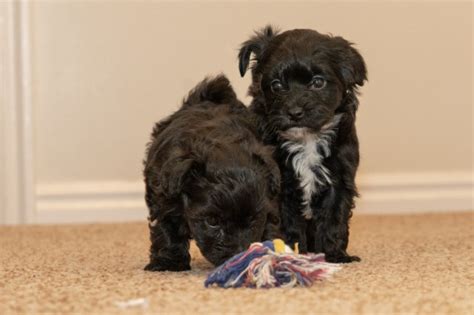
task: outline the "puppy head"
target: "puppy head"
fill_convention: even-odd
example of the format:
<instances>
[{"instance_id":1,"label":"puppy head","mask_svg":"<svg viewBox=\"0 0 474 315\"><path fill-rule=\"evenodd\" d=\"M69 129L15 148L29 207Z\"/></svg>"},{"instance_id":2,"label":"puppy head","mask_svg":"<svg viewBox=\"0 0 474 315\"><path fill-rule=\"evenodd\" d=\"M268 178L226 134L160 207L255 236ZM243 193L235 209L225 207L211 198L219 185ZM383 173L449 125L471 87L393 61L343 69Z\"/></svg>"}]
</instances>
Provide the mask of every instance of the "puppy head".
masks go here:
<instances>
[{"instance_id":1,"label":"puppy head","mask_svg":"<svg viewBox=\"0 0 474 315\"><path fill-rule=\"evenodd\" d=\"M366 67L363 59L356 49L352 47L350 43L341 37L335 37L324 35L312 30L299 29L284 32L279 35L269 25L243 44L239 54L239 65L241 76L245 75L250 63L250 56L254 54L254 61L252 67L252 83L249 92L260 104L259 111L266 116L270 129L282 131L294 127L305 127L317 132L334 117L336 111L345 111L351 108L355 111L356 101L354 95L358 86L362 86L366 78Z\"/></svg>"},{"instance_id":2,"label":"puppy head","mask_svg":"<svg viewBox=\"0 0 474 315\"><path fill-rule=\"evenodd\" d=\"M278 206L275 202L276 188L270 189L268 185L279 184L279 174L276 174L278 180L266 178L265 172L261 173L257 170L246 167L232 167L213 164L185 161L180 161L182 171L186 170L181 179L181 185L175 186L178 190L183 202L185 211L184 215L187 221L189 229L201 252L211 263L218 265L234 255L248 248L251 243L262 240L267 220L275 220L273 215Z\"/></svg>"}]
</instances>

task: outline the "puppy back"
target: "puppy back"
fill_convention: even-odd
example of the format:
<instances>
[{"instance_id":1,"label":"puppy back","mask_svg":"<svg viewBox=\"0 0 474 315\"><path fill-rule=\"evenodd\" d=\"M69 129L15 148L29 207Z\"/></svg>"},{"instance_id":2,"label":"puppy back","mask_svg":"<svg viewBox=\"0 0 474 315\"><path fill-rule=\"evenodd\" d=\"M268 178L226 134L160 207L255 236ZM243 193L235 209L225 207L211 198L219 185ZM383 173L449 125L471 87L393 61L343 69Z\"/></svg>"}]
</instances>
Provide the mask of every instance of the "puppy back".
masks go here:
<instances>
[{"instance_id":1,"label":"puppy back","mask_svg":"<svg viewBox=\"0 0 474 315\"><path fill-rule=\"evenodd\" d=\"M238 101L236 94L231 85L230 82L226 76L221 74L213 78L207 77L202 81L193 89L189 93L187 97L183 102L183 108L203 103L208 102L216 104L237 104L241 105L240 101Z\"/></svg>"}]
</instances>

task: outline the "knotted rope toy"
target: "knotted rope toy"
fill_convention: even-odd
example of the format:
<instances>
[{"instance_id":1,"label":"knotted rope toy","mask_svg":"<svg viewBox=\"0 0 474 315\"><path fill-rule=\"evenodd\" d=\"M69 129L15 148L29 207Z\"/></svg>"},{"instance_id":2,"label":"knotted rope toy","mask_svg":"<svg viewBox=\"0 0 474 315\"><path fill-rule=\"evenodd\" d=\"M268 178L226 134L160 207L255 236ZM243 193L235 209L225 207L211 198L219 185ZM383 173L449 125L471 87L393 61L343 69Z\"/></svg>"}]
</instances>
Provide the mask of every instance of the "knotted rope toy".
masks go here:
<instances>
[{"instance_id":1,"label":"knotted rope toy","mask_svg":"<svg viewBox=\"0 0 474 315\"><path fill-rule=\"evenodd\" d=\"M314 281L326 279L329 276L341 268L340 265L326 262L323 254L298 254L297 245L294 251L280 239L276 239L272 241L266 241L262 243L253 243L247 251L237 254L218 267L210 274L205 282L205 287L215 286L226 288L236 288L240 287L261 288L288 287L301 286L311 286Z\"/></svg>"}]
</instances>

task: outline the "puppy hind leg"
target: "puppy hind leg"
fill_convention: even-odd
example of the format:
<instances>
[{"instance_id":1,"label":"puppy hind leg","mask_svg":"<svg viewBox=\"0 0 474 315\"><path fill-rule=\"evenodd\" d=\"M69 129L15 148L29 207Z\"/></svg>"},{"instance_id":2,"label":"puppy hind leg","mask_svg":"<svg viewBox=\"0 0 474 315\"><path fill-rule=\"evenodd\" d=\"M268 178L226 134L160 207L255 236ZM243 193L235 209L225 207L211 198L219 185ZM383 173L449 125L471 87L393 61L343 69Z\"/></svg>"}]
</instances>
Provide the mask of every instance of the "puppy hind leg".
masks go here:
<instances>
[{"instance_id":1,"label":"puppy hind leg","mask_svg":"<svg viewBox=\"0 0 474 315\"><path fill-rule=\"evenodd\" d=\"M310 250L314 252L324 252L326 256L326 260L330 262L343 263L349 263L355 261L360 261L360 258L356 256L352 256L347 253L347 249L349 237L349 222L351 214L351 204L347 202L346 203L343 198L335 202L330 205L325 204L325 209L320 210L321 215L314 218L311 223L311 228L308 229L308 238L312 238L313 242L313 246Z\"/></svg>"}]
</instances>

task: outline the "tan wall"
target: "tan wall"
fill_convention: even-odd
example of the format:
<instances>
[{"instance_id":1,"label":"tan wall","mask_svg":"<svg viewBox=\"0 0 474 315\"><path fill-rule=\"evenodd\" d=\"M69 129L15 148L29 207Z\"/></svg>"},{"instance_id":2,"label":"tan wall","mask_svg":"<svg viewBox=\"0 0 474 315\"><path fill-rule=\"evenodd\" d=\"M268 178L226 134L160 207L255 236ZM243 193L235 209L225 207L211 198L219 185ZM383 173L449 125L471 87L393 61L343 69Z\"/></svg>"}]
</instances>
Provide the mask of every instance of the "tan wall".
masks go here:
<instances>
[{"instance_id":1,"label":"tan wall","mask_svg":"<svg viewBox=\"0 0 474 315\"><path fill-rule=\"evenodd\" d=\"M361 144L363 173L468 170L472 168L472 87L472 3L383 2L319 3L262 3L250 2L217 3L101 2L51 2L34 2L31 13L33 80L33 103L35 112L37 176L39 182L70 180L135 180L141 178L141 162L152 124L175 110L184 94L206 74L227 73L242 98L245 94L250 78L241 79L238 74L236 56L238 45L249 36L253 30L271 22L285 29L303 27L340 35L356 43L366 60L369 71L369 83L363 87L358 122Z\"/></svg>"}]
</instances>

